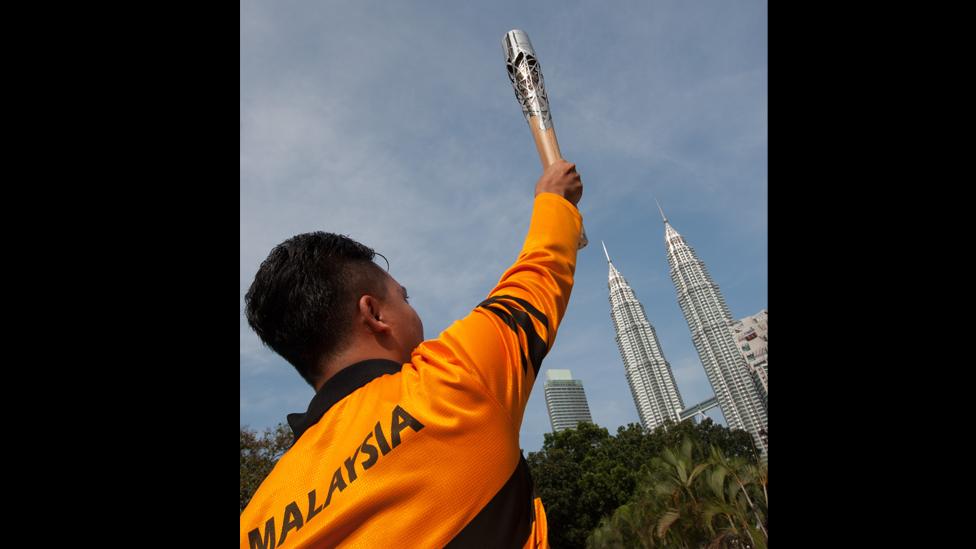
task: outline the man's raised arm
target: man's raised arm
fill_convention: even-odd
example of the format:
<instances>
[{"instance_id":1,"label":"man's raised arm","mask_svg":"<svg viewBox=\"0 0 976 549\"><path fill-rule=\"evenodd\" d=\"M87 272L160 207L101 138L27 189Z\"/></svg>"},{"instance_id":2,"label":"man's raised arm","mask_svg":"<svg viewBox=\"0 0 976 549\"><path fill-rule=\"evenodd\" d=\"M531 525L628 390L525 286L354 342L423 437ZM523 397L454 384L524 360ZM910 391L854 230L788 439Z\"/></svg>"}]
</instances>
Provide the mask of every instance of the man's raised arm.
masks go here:
<instances>
[{"instance_id":1,"label":"man's raised arm","mask_svg":"<svg viewBox=\"0 0 976 549\"><path fill-rule=\"evenodd\" d=\"M582 194L582 184L574 164L561 160L548 167L537 184L530 227L518 259L503 275L488 297L465 318L454 323L436 339L424 342L414 353L415 359L423 360L425 355L431 356L432 362L456 364L476 375L487 390L510 414L516 431L520 426L524 409L543 360L555 341L556 332L568 305L572 287L582 220L576 206Z\"/></svg>"}]
</instances>

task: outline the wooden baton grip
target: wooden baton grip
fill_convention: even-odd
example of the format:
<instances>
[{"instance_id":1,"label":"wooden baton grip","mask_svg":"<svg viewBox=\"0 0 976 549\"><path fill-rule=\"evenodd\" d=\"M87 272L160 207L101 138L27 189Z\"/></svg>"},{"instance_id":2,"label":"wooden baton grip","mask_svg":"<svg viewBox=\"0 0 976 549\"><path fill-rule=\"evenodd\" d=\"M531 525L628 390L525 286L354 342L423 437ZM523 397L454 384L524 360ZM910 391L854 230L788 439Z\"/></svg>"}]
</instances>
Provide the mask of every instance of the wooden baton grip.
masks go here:
<instances>
[{"instance_id":1,"label":"wooden baton grip","mask_svg":"<svg viewBox=\"0 0 976 549\"><path fill-rule=\"evenodd\" d=\"M554 128L553 126L545 130L540 129L537 124L530 124L536 147L544 170L554 163L562 158Z\"/></svg>"},{"instance_id":2,"label":"wooden baton grip","mask_svg":"<svg viewBox=\"0 0 976 549\"><path fill-rule=\"evenodd\" d=\"M550 127L544 130L540 129L538 124L529 124L542 165L544 170L554 163L562 158L555 132L554 127ZM581 227L581 231L578 249L584 248L588 243L588 239L585 232L585 228Z\"/></svg>"}]
</instances>

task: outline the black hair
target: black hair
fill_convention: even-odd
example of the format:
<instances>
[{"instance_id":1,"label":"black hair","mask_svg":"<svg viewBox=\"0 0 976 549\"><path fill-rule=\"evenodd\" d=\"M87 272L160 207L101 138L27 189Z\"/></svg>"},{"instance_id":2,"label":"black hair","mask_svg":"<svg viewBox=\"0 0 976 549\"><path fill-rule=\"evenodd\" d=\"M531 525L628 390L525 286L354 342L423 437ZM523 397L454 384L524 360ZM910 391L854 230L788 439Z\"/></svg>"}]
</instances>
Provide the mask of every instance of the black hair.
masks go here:
<instances>
[{"instance_id":1,"label":"black hair","mask_svg":"<svg viewBox=\"0 0 976 549\"><path fill-rule=\"evenodd\" d=\"M365 294L384 297L386 293L385 272L372 261L376 254L374 250L343 235L321 232L313 232L294 236L275 247L261 265L245 297L247 321L263 342L293 365L307 382L314 387L320 375L319 365L322 358L335 355L351 343L348 336L360 297Z\"/></svg>"}]
</instances>

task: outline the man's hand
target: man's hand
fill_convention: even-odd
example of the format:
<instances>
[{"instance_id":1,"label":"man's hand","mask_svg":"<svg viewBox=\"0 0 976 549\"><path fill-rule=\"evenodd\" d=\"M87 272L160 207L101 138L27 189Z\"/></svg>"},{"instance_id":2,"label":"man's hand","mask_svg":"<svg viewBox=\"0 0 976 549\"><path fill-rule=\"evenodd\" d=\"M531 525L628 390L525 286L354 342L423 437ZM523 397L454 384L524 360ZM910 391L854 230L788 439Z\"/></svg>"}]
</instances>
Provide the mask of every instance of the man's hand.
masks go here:
<instances>
[{"instance_id":1,"label":"man's hand","mask_svg":"<svg viewBox=\"0 0 976 549\"><path fill-rule=\"evenodd\" d=\"M574 164L562 159L548 166L538 181L535 190L535 196L547 192L556 194L565 198L576 206L582 195L582 182Z\"/></svg>"}]
</instances>

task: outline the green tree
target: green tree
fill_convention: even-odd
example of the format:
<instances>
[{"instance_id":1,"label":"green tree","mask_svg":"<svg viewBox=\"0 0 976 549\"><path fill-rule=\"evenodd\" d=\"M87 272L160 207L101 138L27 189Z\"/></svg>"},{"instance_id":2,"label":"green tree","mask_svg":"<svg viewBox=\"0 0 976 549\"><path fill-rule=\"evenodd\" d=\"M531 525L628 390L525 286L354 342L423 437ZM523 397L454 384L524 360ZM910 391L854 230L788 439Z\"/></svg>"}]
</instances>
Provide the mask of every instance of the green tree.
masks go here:
<instances>
[{"instance_id":1,"label":"green tree","mask_svg":"<svg viewBox=\"0 0 976 549\"><path fill-rule=\"evenodd\" d=\"M710 458L709 448L714 445L723 451L725 455L750 461L756 455L751 436L747 432L730 430L707 419L698 425L688 420L677 424L669 423L649 432L637 423L619 427L615 436L611 436L606 429L583 422L577 428L546 434L543 447L539 452L530 452L527 458L537 491L545 506L549 525L549 541L555 548L583 548L591 532L600 524L602 518L612 516L616 510L633 499L639 478L647 477L652 457L659 456L666 448L679 446L685 438L692 440L693 459L700 461ZM644 509L634 507L628 517L620 516L618 520L638 521ZM642 546L636 538L629 538L625 541L617 540L625 546Z\"/></svg>"},{"instance_id":2,"label":"green tree","mask_svg":"<svg viewBox=\"0 0 976 549\"><path fill-rule=\"evenodd\" d=\"M622 502L617 494L619 487L613 486L611 476L613 461L606 458L612 439L607 430L588 423L580 423L576 429L569 429L556 434L546 433L541 452L531 452L527 459L538 494L544 503L549 525L549 541L555 547L581 547L589 533L603 514L611 512Z\"/></svg>"},{"instance_id":3,"label":"green tree","mask_svg":"<svg viewBox=\"0 0 976 549\"><path fill-rule=\"evenodd\" d=\"M240 428L241 449L240 454L240 511L242 512L253 495L272 469L277 461L292 444L294 437L290 428L285 423L280 423L274 428L265 430L261 436L246 426Z\"/></svg>"},{"instance_id":4,"label":"green tree","mask_svg":"<svg viewBox=\"0 0 976 549\"><path fill-rule=\"evenodd\" d=\"M760 549L765 549L768 543L767 520L768 509L767 490L767 466L763 463L751 463L741 458L727 458L719 449L712 447L709 463L709 473L705 479L710 493L705 505L704 520L713 537L712 544L717 547L719 542L729 541L728 547L754 547Z\"/></svg>"},{"instance_id":5,"label":"green tree","mask_svg":"<svg viewBox=\"0 0 976 549\"><path fill-rule=\"evenodd\" d=\"M713 445L705 446L686 437L679 446L666 448L645 467L633 499L616 510L612 516L604 519L586 541L590 548L639 547L757 549L766 549L768 544L767 524L767 466L740 456L729 457L719 448Z\"/></svg>"},{"instance_id":6,"label":"green tree","mask_svg":"<svg viewBox=\"0 0 976 549\"><path fill-rule=\"evenodd\" d=\"M710 418L706 418L700 423L696 424L689 420L678 423L666 422L654 430L651 435L657 444L652 455L658 455L665 448L678 448L686 438L693 442L693 456L696 461L704 460L710 456L710 447L714 446L722 450L726 456L743 458L752 461L758 461L758 454L751 436L748 432L736 429L730 429L713 422Z\"/></svg>"}]
</instances>

